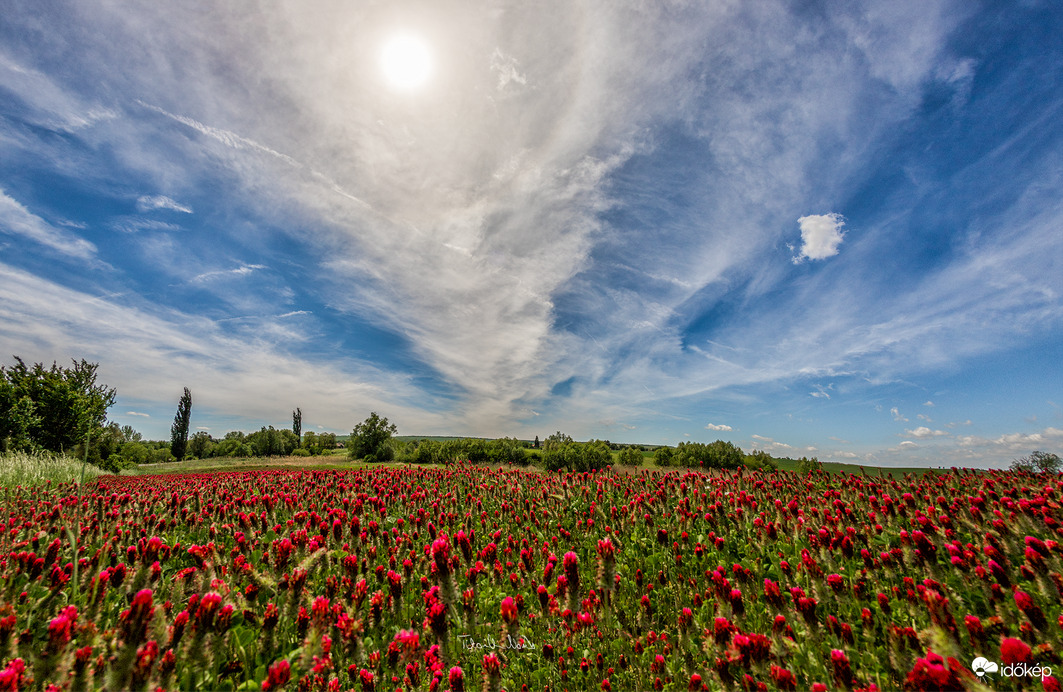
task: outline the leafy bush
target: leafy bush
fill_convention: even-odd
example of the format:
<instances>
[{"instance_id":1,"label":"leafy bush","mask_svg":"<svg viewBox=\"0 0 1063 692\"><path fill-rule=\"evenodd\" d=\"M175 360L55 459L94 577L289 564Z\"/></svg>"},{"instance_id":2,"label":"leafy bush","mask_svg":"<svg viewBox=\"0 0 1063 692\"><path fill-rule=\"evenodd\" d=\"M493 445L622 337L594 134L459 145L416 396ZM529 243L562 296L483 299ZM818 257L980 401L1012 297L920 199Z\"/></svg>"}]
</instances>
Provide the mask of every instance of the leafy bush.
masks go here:
<instances>
[{"instance_id":1,"label":"leafy bush","mask_svg":"<svg viewBox=\"0 0 1063 692\"><path fill-rule=\"evenodd\" d=\"M742 450L729 442L718 440L709 444L693 442L680 442L675 451L674 460L676 465L681 467L727 469L737 469L743 465L744 457Z\"/></svg>"},{"instance_id":2,"label":"leafy bush","mask_svg":"<svg viewBox=\"0 0 1063 692\"><path fill-rule=\"evenodd\" d=\"M137 463L118 453L113 453L98 464L99 468L112 473L117 473L122 470L135 467Z\"/></svg>"},{"instance_id":3,"label":"leafy bush","mask_svg":"<svg viewBox=\"0 0 1063 692\"><path fill-rule=\"evenodd\" d=\"M797 461L797 470L801 473L815 472L822 471L822 463L815 456L810 459L806 457L803 457Z\"/></svg>"},{"instance_id":4,"label":"leafy bush","mask_svg":"<svg viewBox=\"0 0 1063 692\"><path fill-rule=\"evenodd\" d=\"M662 467L667 467L673 465L675 458L675 451L672 447L664 446L656 449L654 456L654 460L657 466Z\"/></svg>"},{"instance_id":5,"label":"leafy bush","mask_svg":"<svg viewBox=\"0 0 1063 692\"><path fill-rule=\"evenodd\" d=\"M520 441L515 438L504 437L490 441L488 444L488 455L491 462L502 464L509 464L523 466L528 463L528 452Z\"/></svg>"},{"instance_id":6,"label":"leafy bush","mask_svg":"<svg viewBox=\"0 0 1063 692\"><path fill-rule=\"evenodd\" d=\"M544 446L543 459L544 469L554 471L564 468L579 472L598 470L605 468L611 464L612 456L608 444L598 439L587 443L565 442L557 442Z\"/></svg>"},{"instance_id":7,"label":"leafy bush","mask_svg":"<svg viewBox=\"0 0 1063 692\"><path fill-rule=\"evenodd\" d=\"M745 466L752 469L757 469L774 471L778 469L778 462L769 454L761 450L755 450L745 456L744 461Z\"/></svg>"},{"instance_id":8,"label":"leafy bush","mask_svg":"<svg viewBox=\"0 0 1063 692\"><path fill-rule=\"evenodd\" d=\"M604 469L612 464L612 456L610 448L606 442L599 440L593 440L581 446L578 467L574 470L581 471L594 471Z\"/></svg>"},{"instance_id":9,"label":"leafy bush","mask_svg":"<svg viewBox=\"0 0 1063 692\"><path fill-rule=\"evenodd\" d=\"M632 447L625 447L618 452L618 464L626 466L641 466L644 459L642 452L638 448Z\"/></svg>"},{"instance_id":10,"label":"leafy bush","mask_svg":"<svg viewBox=\"0 0 1063 692\"><path fill-rule=\"evenodd\" d=\"M303 448L299 448L292 451L291 455L297 457L310 457L311 455L310 451Z\"/></svg>"},{"instance_id":11,"label":"leafy bush","mask_svg":"<svg viewBox=\"0 0 1063 692\"><path fill-rule=\"evenodd\" d=\"M153 451L151 463L164 463L172 461L173 457L168 447L159 447Z\"/></svg>"}]
</instances>

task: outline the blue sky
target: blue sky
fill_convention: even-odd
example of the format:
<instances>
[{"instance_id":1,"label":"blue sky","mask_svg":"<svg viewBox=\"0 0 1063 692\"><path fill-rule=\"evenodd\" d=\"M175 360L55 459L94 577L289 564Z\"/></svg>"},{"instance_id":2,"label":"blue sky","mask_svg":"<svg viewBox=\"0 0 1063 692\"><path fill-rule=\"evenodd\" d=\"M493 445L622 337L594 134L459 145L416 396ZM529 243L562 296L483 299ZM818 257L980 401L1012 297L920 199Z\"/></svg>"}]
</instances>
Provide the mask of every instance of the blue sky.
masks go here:
<instances>
[{"instance_id":1,"label":"blue sky","mask_svg":"<svg viewBox=\"0 0 1063 692\"><path fill-rule=\"evenodd\" d=\"M10 2L0 20L0 352L39 362L83 357L100 363L100 380L119 389L111 419L165 439L184 385L194 393L193 426L213 433L290 425L291 409L302 408L305 428L347 432L372 410L390 418L402 433L542 437L560 429L577 438L652 443L723 439L776 454L880 465L1001 466L1036 449L1063 453L1063 9L1055 2L467 2L199 3ZM380 56L390 37L412 35L428 52L430 73L415 89L389 81Z\"/></svg>"}]
</instances>

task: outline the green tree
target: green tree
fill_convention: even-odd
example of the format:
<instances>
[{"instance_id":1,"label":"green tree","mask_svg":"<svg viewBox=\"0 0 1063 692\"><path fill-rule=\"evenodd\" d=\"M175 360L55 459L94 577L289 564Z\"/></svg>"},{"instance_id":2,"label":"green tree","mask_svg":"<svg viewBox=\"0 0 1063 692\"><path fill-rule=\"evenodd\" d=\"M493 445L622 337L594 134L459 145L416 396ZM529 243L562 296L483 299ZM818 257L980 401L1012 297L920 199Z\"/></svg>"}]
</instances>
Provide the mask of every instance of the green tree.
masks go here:
<instances>
[{"instance_id":1,"label":"green tree","mask_svg":"<svg viewBox=\"0 0 1063 692\"><path fill-rule=\"evenodd\" d=\"M594 471L599 470L611 465L612 461L612 453L608 442L600 440L593 440L580 446L581 447L576 469L578 471Z\"/></svg>"},{"instance_id":2,"label":"green tree","mask_svg":"<svg viewBox=\"0 0 1063 692\"><path fill-rule=\"evenodd\" d=\"M654 460L657 466L662 467L667 467L672 465L674 460L675 451L672 447L666 446L662 446L655 451Z\"/></svg>"},{"instance_id":3,"label":"green tree","mask_svg":"<svg viewBox=\"0 0 1063 692\"><path fill-rule=\"evenodd\" d=\"M618 454L618 464L626 466L641 466L643 462L643 455L639 449L631 446L627 446L620 450Z\"/></svg>"},{"instance_id":4,"label":"green tree","mask_svg":"<svg viewBox=\"0 0 1063 692\"><path fill-rule=\"evenodd\" d=\"M1014 471L1053 475L1060 473L1063 468L1063 462L1058 455L1039 451L1034 451L1027 457L1021 457L1013 461L1010 468Z\"/></svg>"},{"instance_id":5,"label":"green tree","mask_svg":"<svg viewBox=\"0 0 1063 692\"><path fill-rule=\"evenodd\" d=\"M8 446L15 445L25 448L38 448L58 452L72 449L88 436L95 438L105 422L107 409L115 402L116 390L96 383L97 364L82 361L72 361L73 368L61 368L55 361L49 369L39 362L28 368L21 358L15 357L15 365L0 368L0 441Z\"/></svg>"},{"instance_id":6,"label":"green tree","mask_svg":"<svg viewBox=\"0 0 1063 692\"><path fill-rule=\"evenodd\" d=\"M768 453L762 450L754 450L745 456L744 462L747 467L754 469L760 469L773 471L778 469L777 461Z\"/></svg>"},{"instance_id":7,"label":"green tree","mask_svg":"<svg viewBox=\"0 0 1063 692\"><path fill-rule=\"evenodd\" d=\"M216 445L213 439L207 431L198 431L193 434L189 440L187 448L187 452L198 459L208 458L214 455Z\"/></svg>"},{"instance_id":8,"label":"green tree","mask_svg":"<svg viewBox=\"0 0 1063 692\"><path fill-rule=\"evenodd\" d=\"M187 450L192 400L190 390L185 386L171 430L171 454L179 460L183 459Z\"/></svg>"},{"instance_id":9,"label":"green tree","mask_svg":"<svg viewBox=\"0 0 1063 692\"><path fill-rule=\"evenodd\" d=\"M564 442L548 438L544 441L542 457L544 468L549 471L555 471L564 468L575 471L581 463L581 454L580 445L572 441Z\"/></svg>"},{"instance_id":10,"label":"green tree","mask_svg":"<svg viewBox=\"0 0 1063 692\"><path fill-rule=\"evenodd\" d=\"M370 416L362 422L355 425L348 442L348 456L352 459L365 459L369 461L388 461L393 455L393 449L389 444L391 439L397 432L397 426L390 424L387 418L382 418L375 412L371 412Z\"/></svg>"},{"instance_id":11,"label":"green tree","mask_svg":"<svg viewBox=\"0 0 1063 692\"><path fill-rule=\"evenodd\" d=\"M138 442L142 440L142 434L129 425L121 426L122 435L126 443L127 442Z\"/></svg>"},{"instance_id":12,"label":"green tree","mask_svg":"<svg viewBox=\"0 0 1063 692\"><path fill-rule=\"evenodd\" d=\"M573 439L569 436L559 431L547 437L542 444L542 450L547 451L573 442Z\"/></svg>"},{"instance_id":13,"label":"green tree","mask_svg":"<svg viewBox=\"0 0 1063 692\"><path fill-rule=\"evenodd\" d=\"M302 418L301 409L297 407L292 413L293 419L292 431L299 442L298 441L297 447L301 442L302 438L301 427Z\"/></svg>"}]
</instances>

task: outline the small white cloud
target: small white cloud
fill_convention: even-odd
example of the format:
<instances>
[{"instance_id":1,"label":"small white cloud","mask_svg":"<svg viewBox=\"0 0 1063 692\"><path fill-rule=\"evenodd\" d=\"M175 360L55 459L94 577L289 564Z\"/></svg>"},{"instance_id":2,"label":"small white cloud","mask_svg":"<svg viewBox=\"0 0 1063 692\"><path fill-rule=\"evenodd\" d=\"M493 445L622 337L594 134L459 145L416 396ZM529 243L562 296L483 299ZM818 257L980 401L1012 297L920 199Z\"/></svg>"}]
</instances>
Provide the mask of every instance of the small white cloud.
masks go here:
<instances>
[{"instance_id":1,"label":"small white cloud","mask_svg":"<svg viewBox=\"0 0 1063 692\"><path fill-rule=\"evenodd\" d=\"M202 282L224 277L242 276L251 274L253 271L268 268L264 265L255 264L245 265L229 270L220 270L208 272L195 276L190 280L193 282Z\"/></svg>"},{"instance_id":2,"label":"small white cloud","mask_svg":"<svg viewBox=\"0 0 1063 692\"><path fill-rule=\"evenodd\" d=\"M709 423L704 427L707 429L717 431L733 431L733 429L730 425Z\"/></svg>"},{"instance_id":3,"label":"small white cloud","mask_svg":"<svg viewBox=\"0 0 1063 692\"><path fill-rule=\"evenodd\" d=\"M166 196L160 195L140 196L136 203L136 209L142 213L160 209L163 209L192 214L192 208L181 204Z\"/></svg>"},{"instance_id":4,"label":"small white cloud","mask_svg":"<svg viewBox=\"0 0 1063 692\"><path fill-rule=\"evenodd\" d=\"M197 428L195 429L202 431L209 431L210 429L210 427L204 426L197 426Z\"/></svg>"},{"instance_id":5,"label":"small white cloud","mask_svg":"<svg viewBox=\"0 0 1063 692\"><path fill-rule=\"evenodd\" d=\"M933 407L934 405L933 401L929 400L922 405L928 407Z\"/></svg>"},{"instance_id":6,"label":"small white cloud","mask_svg":"<svg viewBox=\"0 0 1063 692\"><path fill-rule=\"evenodd\" d=\"M919 413L921 414L917 414L917 418L924 421L928 422L932 422L932 420L929 416Z\"/></svg>"},{"instance_id":7,"label":"small white cloud","mask_svg":"<svg viewBox=\"0 0 1063 692\"><path fill-rule=\"evenodd\" d=\"M909 422L909 419L903 416L899 411L898 407L894 407L890 409L890 413L892 414L894 421L901 422Z\"/></svg>"},{"instance_id":8,"label":"small white cloud","mask_svg":"<svg viewBox=\"0 0 1063 692\"><path fill-rule=\"evenodd\" d=\"M150 418L150 414L139 412L132 411L128 411L125 415L142 417L149 418Z\"/></svg>"},{"instance_id":9,"label":"small white cloud","mask_svg":"<svg viewBox=\"0 0 1063 692\"><path fill-rule=\"evenodd\" d=\"M908 448L913 448L918 446L914 441L906 440L901 442L899 446L903 449Z\"/></svg>"},{"instance_id":10,"label":"small white cloud","mask_svg":"<svg viewBox=\"0 0 1063 692\"><path fill-rule=\"evenodd\" d=\"M822 398L831 399L830 395L827 390L833 387L831 385L825 388L821 385L814 385L816 391L810 392L810 395L817 398Z\"/></svg>"},{"instance_id":11,"label":"small white cloud","mask_svg":"<svg viewBox=\"0 0 1063 692\"><path fill-rule=\"evenodd\" d=\"M829 214L804 216L798 219L801 230L802 245L799 255L793 258L794 263L798 263L806 259L817 260L824 259L838 254L838 248L845 235L842 229L845 221L841 215L834 213Z\"/></svg>"},{"instance_id":12,"label":"small white cloud","mask_svg":"<svg viewBox=\"0 0 1063 692\"><path fill-rule=\"evenodd\" d=\"M926 439L943 436L949 436L948 432L941 430L931 430L929 427L921 426L911 430L906 430L905 435L919 439Z\"/></svg>"}]
</instances>

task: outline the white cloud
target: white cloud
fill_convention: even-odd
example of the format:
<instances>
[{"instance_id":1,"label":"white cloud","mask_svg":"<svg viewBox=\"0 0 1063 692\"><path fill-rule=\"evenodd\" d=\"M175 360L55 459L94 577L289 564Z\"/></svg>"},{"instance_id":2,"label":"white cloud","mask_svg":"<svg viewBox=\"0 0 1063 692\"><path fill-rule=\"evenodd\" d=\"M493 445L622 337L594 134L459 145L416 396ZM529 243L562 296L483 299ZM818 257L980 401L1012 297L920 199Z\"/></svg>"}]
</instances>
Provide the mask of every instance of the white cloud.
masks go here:
<instances>
[{"instance_id":1,"label":"white cloud","mask_svg":"<svg viewBox=\"0 0 1063 692\"><path fill-rule=\"evenodd\" d=\"M941 294L963 295L963 283L914 288L885 311L829 286L810 286L786 306L786 321L767 314L749 326L748 342L777 346L727 352L721 360L687 359L673 320L690 299L748 265L808 203L810 170L824 200L837 199L847 177L881 133L907 118L955 17L936 3L900 2L884 10L862 5L832 13L823 28L769 3L751 3L738 12L713 3L676 8L601 4L593 12L517 4L489 15L429 9L424 21L441 55L451 55L450 79L426 90L417 102L389 99L360 68L381 17L371 4L344 5L342 12L305 13L280 4L276 13L247 13L223 7L213 16L210 33L176 28L199 26L186 9L148 5L84 16L84 35L100 42L83 63L107 66L157 106L141 104L184 128L133 109L143 140L124 139L125 155L154 176L176 178L227 165L241 184L227 191L315 228L314 237L296 236L322 250L333 308L375 320L410 339L413 352L463 393L454 418L490 428L544 399L552 380L579 373L588 384L574 387L572 412L604 410L618 404L790 378L797 372L821 373L917 344L918 360L950 350L920 347L941 340L941 318L932 310ZM578 334L557 331L558 296L587 301L595 294L576 280L593 261L592 247L615 239L600 213L618 202L608 196L609 175L635 154L652 154L657 123L674 124L729 175L708 183L695 208L660 230L661 245L631 247L648 279L667 277L659 294L613 290L605 298L606 333ZM141 61L124 64L115 48L147 27L166 64L182 64L180 72L145 70ZM801 256L810 259L838 254L840 216L832 233L811 231ZM776 280L767 269L750 285L768 291ZM210 68L215 55L226 55L226 73ZM172 150L188 156L182 165L159 153ZM834 45L855 53L856 59L839 60ZM594 385L604 373L612 377L609 388ZM618 364L618 351L640 354ZM198 274L201 283L228 273Z\"/></svg>"},{"instance_id":2,"label":"white cloud","mask_svg":"<svg viewBox=\"0 0 1063 692\"><path fill-rule=\"evenodd\" d=\"M98 123L116 118L118 114L115 110L96 104L86 102L65 89L50 77L39 71L19 63L0 50L0 86L5 87L23 101L29 110L19 115L29 121L44 128L71 133L82 131Z\"/></svg>"},{"instance_id":3,"label":"white cloud","mask_svg":"<svg viewBox=\"0 0 1063 692\"><path fill-rule=\"evenodd\" d=\"M17 201L9 196L0 187L0 232L18 235L50 248L64 255L86 260L94 259L98 250L95 245L74 234L55 227L40 217L34 214Z\"/></svg>"},{"instance_id":4,"label":"white cloud","mask_svg":"<svg viewBox=\"0 0 1063 692\"><path fill-rule=\"evenodd\" d=\"M929 400L922 405L928 407L933 407L934 405L933 401Z\"/></svg>"},{"instance_id":5,"label":"white cloud","mask_svg":"<svg viewBox=\"0 0 1063 692\"><path fill-rule=\"evenodd\" d=\"M917 439L927 439L935 437L948 436L948 432L940 430L931 430L929 427L921 426L911 430L906 430L904 434Z\"/></svg>"},{"instance_id":6,"label":"white cloud","mask_svg":"<svg viewBox=\"0 0 1063 692\"><path fill-rule=\"evenodd\" d=\"M830 214L805 216L798 219L801 231L802 244L799 255L794 258L795 263L799 262L804 259L819 260L828 258L838 254L838 248L846 234L841 230L845 223L843 217L835 212Z\"/></svg>"},{"instance_id":7,"label":"white cloud","mask_svg":"<svg viewBox=\"0 0 1063 692\"><path fill-rule=\"evenodd\" d=\"M142 417L150 418L150 414L139 412L132 411L128 411L124 414L126 415Z\"/></svg>"},{"instance_id":8,"label":"white cloud","mask_svg":"<svg viewBox=\"0 0 1063 692\"><path fill-rule=\"evenodd\" d=\"M830 395L827 390L833 388L833 384L827 387L826 388L818 384L814 386L816 391L810 392L810 395L817 398L822 398L831 399Z\"/></svg>"},{"instance_id":9,"label":"white cloud","mask_svg":"<svg viewBox=\"0 0 1063 692\"><path fill-rule=\"evenodd\" d=\"M227 270L217 270L203 273L193 277L190 282L204 282L219 278L243 276L249 275L258 270L266 269L266 265L252 264L243 264L239 267ZM285 314L285 316L300 314L306 311L296 311Z\"/></svg>"},{"instance_id":10,"label":"white cloud","mask_svg":"<svg viewBox=\"0 0 1063 692\"><path fill-rule=\"evenodd\" d=\"M890 409L890 413L892 414L894 421L901 422L909 422L909 419L903 416L899 411L898 407L894 407Z\"/></svg>"},{"instance_id":11,"label":"white cloud","mask_svg":"<svg viewBox=\"0 0 1063 692\"><path fill-rule=\"evenodd\" d=\"M429 410L424 394L404 375L384 372L370 363L346 357L322 364L308 361L284 351L270 339L251 339L226 332L219 324L201 316L169 310L152 310L69 289L0 262L0 340L11 353L36 353L39 360L65 360L74 356L100 363L99 380L118 390L118 401L155 402L179 397L182 385L191 388L199 411L228 417L239 416L255 429L263 424L287 424L292 407L300 405L307 420L337 430L349 429L371 411L389 411L388 417L403 430L432 431L453 430L440 415ZM160 440L168 437L168 424L157 421L143 430L145 436Z\"/></svg>"},{"instance_id":12,"label":"white cloud","mask_svg":"<svg viewBox=\"0 0 1063 692\"><path fill-rule=\"evenodd\" d=\"M707 429L717 431L733 431L733 427L728 425L722 424L717 424L709 423L704 427Z\"/></svg>"},{"instance_id":13,"label":"white cloud","mask_svg":"<svg viewBox=\"0 0 1063 692\"><path fill-rule=\"evenodd\" d=\"M146 195L138 198L136 204L137 210L143 213L155 210L162 209L176 211L191 214L193 210L189 207L179 203L169 197L161 195L156 195L150 196Z\"/></svg>"},{"instance_id":14,"label":"white cloud","mask_svg":"<svg viewBox=\"0 0 1063 692\"><path fill-rule=\"evenodd\" d=\"M189 127L229 147L236 149L248 149L272 156L294 166L299 167L299 163L289 156L276 151L264 145L230 131L206 125L192 118L171 113L157 106L137 100L138 104L148 109L165 116Z\"/></svg>"}]
</instances>

